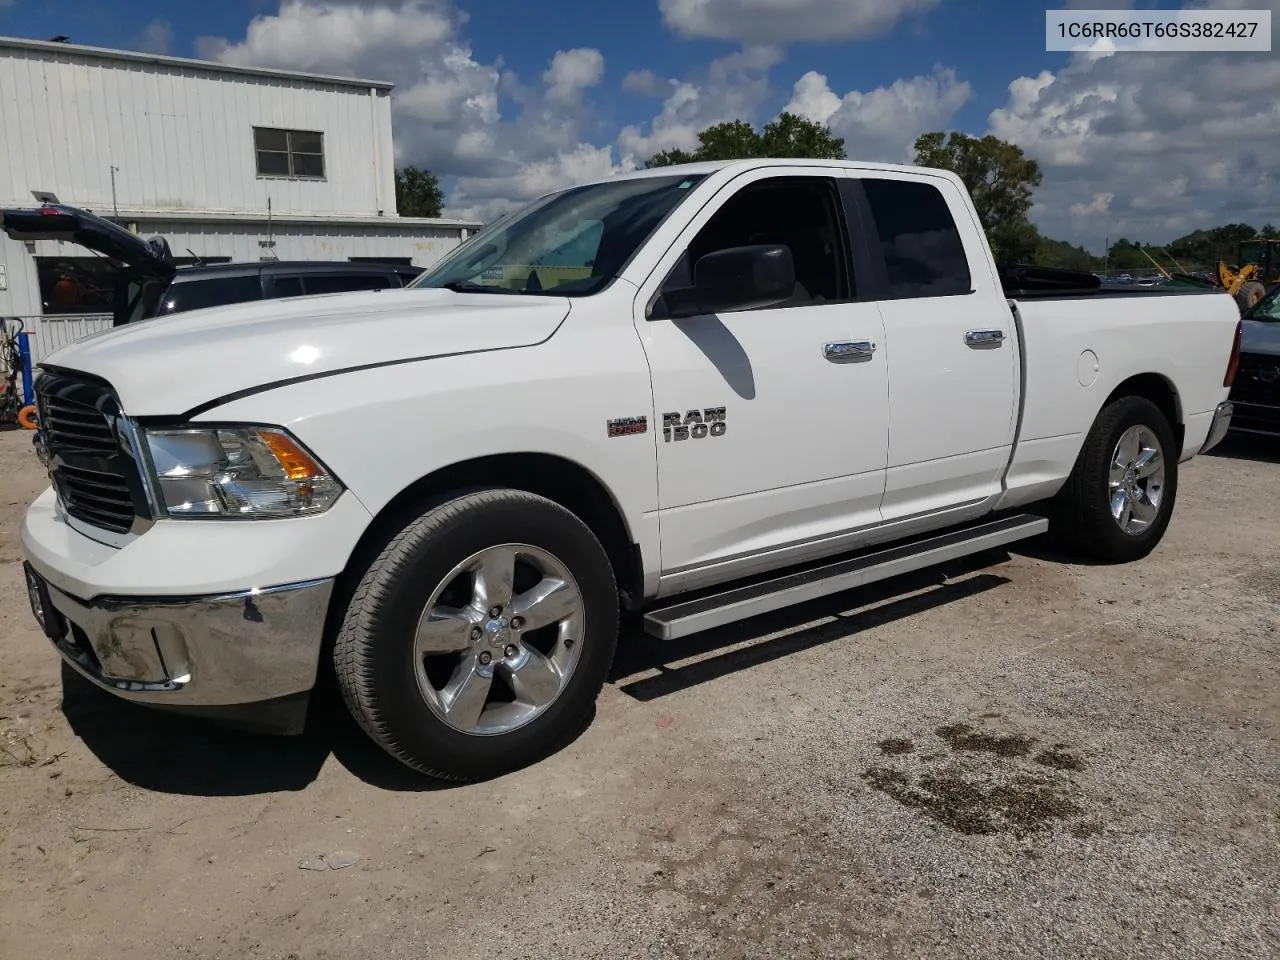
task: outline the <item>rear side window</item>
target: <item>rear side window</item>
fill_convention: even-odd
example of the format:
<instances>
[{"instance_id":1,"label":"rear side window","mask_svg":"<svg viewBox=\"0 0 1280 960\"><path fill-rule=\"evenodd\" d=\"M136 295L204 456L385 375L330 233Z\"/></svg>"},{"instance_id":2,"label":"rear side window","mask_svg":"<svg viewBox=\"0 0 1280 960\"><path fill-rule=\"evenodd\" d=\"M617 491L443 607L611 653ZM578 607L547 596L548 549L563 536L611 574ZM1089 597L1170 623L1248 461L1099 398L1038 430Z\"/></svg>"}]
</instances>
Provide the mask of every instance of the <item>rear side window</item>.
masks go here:
<instances>
[{"instance_id":1,"label":"rear side window","mask_svg":"<svg viewBox=\"0 0 1280 960\"><path fill-rule=\"evenodd\" d=\"M941 192L928 183L868 178L862 180L887 270L887 299L932 297L968 294L971 290L971 278L967 259L958 229Z\"/></svg>"},{"instance_id":2,"label":"rear side window","mask_svg":"<svg viewBox=\"0 0 1280 960\"><path fill-rule=\"evenodd\" d=\"M302 280L298 275L269 275L267 279L271 298L283 298L303 296L304 292Z\"/></svg>"},{"instance_id":3,"label":"rear side window","mask_svg":"<svg viewBox=\"0 0 1280 960\"><path fill-rule=\"evenodd\" d=\"M391 286L401 286L397 279L394 283L388 276L381 274L318 274L316 275L304 275L303 281L307 295L357 291L365 291L386 289Z\"/></svg>"},{"instance_id":4,"label":"rear side window","mask_svg":"<svg viewBox=\"0 0 1280 960\"><path fill-rule=\"evenodd\" d=\"M256 275L224 277L173 283L164 294L158 311L158 315L163 315L216 306L258 300L262 298L260 278Z\"/></svg>"}]
</instances>

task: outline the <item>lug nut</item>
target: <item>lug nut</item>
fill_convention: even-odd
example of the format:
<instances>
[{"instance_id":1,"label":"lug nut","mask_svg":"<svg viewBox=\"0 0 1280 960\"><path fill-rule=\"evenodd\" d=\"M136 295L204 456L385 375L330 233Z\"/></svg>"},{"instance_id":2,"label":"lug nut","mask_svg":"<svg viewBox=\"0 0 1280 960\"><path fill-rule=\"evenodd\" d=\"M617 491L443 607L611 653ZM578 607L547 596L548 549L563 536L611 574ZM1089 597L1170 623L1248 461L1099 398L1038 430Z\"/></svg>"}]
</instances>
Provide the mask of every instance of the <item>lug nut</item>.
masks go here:
<instances>
[{"instance_id":1,"label":"lug nut","mask_svg":"<svg viewBox=\"0 0 1280 960\"><path fill-rule=\"evenodd\" d=\"M510 624L513 629L521 629L525 624L524 618L517 616L512 619Z\"/></svg>"},{"instance_id":2,"label":"lug nut","mask_svg":"<svg viewBox=\"0 0 1280 960\"><path fill-rule=\"evenodd\" d=\"M472 640L477 640L481 638L483 631L478 627L471 629L470 636Z\"/></svg>"},{"instance_id":3,"label":"lug nut","mask_svg":"<svg viewBox=\"0 0 1280 960\"><path fill-rule=\"evenodd\" d=\"M517 647L513 644L508 644L504 650L504 656L507 658L512 658L518 653Z\"/></svg>"},{"instance_id":4,"label":"lug nut","mask_svg":"<svg viewBox=\"0 0 1280 960\"><path fill-rule=\"evenodd\" d=\"M479 662L482 666L486 666L490 664L492 660L491 654L486 651L481 653L480 653L478 658Z\"/></svg>"},{"instance_id":5,"label":"lug nut","mask_svg":"<svg viewBox=\"0 0 1280 960\"><path fill-rule=\"evenodd\" d=\"M489 611L489 618L496 618L500 616L502 612L502 607L494 605Z\"/></svg>"}]
</instances>

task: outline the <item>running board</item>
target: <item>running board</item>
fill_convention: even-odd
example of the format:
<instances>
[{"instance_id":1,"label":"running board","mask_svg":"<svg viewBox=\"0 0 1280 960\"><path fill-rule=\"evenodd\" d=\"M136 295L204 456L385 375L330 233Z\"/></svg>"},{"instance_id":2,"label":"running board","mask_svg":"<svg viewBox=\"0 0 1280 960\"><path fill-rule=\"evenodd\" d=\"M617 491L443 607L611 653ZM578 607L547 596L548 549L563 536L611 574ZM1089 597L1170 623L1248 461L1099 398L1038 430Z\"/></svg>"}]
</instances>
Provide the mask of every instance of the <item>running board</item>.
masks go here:
<instances>
[{"instance_id":1,"label":"running board","mask_svg":"<svg viewBox=\"0 0 1280 960\"><path fill-rule=\"evenodd\" d=\"M645 633L665 640L676 639L804 602L915 571L1042 534L1048 530L1048 519L1026 513L990 521L940 535L935 535L818 567L649 611L644 618Z\"/></svg>"}]
</instances>

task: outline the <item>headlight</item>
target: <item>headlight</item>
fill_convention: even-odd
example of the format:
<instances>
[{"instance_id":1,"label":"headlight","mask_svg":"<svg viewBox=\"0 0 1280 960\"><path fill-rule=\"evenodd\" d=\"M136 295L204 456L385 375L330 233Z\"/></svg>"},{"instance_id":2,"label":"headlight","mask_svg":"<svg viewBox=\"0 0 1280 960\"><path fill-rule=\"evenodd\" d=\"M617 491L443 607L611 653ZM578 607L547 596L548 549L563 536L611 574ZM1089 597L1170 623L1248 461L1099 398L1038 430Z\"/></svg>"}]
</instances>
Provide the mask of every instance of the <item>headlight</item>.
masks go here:
<instances>
[{"instance_id":1,"label":"headlight","mask_svg":"<svg viewBox=\"0 0 1280 960\"><path fill-rule=\"evenodd\" d=\"M279 428L226 426L214 428L147 429L145 433L162 510L170 517L213 518L274 518L310 515L327 511L343 490L341 485L291 434Z\"/></svg>"}]
</instances>

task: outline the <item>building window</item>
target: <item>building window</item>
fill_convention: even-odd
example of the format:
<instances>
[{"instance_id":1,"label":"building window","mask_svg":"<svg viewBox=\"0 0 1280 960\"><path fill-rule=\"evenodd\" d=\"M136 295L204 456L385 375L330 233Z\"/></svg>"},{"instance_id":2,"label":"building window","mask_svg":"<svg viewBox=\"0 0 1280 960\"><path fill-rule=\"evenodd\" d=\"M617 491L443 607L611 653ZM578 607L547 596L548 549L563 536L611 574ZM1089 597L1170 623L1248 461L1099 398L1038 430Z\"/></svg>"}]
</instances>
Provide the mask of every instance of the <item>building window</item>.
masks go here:
<instances>
[{"instance_id":1,"label":"building window","mask_svg":"<svg viewBox=\"0 0 1280 960\"><path fill-rule=\"evenodd\" d=\"M254 127L254 135L257 175L263 177L283 177L313 179L323 179L325 175L323 152L323 133Z\"/></svg>"}]
</instances>

